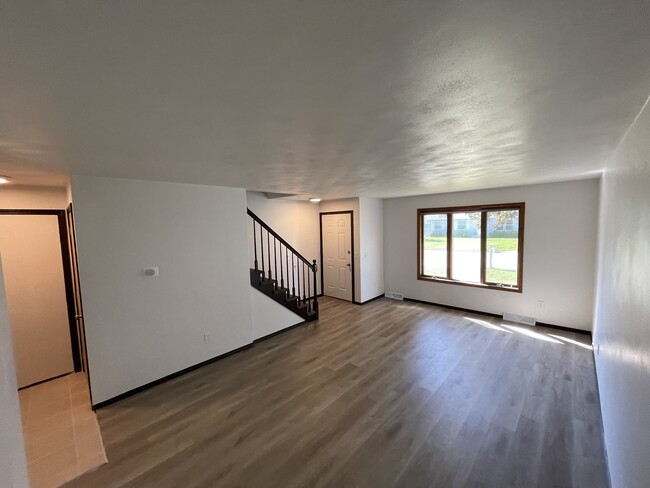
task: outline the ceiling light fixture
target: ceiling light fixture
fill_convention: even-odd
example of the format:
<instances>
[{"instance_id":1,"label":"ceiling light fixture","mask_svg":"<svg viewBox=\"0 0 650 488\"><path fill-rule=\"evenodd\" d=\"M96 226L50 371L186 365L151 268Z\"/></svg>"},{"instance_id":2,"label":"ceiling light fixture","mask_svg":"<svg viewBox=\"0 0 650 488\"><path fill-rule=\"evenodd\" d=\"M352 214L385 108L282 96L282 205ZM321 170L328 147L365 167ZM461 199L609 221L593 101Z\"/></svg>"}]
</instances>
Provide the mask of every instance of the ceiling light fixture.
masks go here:
<instances>
[{"instance_id":1,"label":"ceiling light fixture","mask_svg":"<svg viewBox=\"0 0 650 488\"><path fill-rule=\"evenodd\" d=\"M321 201L321 199L319 198L310 198L309 201L313 203L317 203Z\"/></svg>"},{"instance_id":2,"label":"ceiling light fixture","mask_svg":"<svg viewBox=\"0 0 650 488\"><path fill-rule=\"evenodd\" d=\"M7 184L11 182L11 178L7 176L1 175L0 176L0 184Z\"/></svg>"}]
</instances>

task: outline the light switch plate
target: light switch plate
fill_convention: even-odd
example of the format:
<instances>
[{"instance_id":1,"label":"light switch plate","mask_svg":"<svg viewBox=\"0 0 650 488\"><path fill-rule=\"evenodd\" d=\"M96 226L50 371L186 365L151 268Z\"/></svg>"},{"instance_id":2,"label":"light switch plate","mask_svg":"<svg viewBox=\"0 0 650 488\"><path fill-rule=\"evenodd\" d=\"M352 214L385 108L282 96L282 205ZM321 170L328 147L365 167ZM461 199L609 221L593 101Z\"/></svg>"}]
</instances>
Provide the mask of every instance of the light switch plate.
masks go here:
<instances>
[{"instance_id":1,"label":"light switch plate","mask_svg":"<svg viewBox=\"0 0 650 488\"><path fill-rule=\"evenodd\" d=\"M159 268L157 267L150 267L148 268L144 268L144 275L150 277L159 276Z\"/></svg>"}]
</instances>

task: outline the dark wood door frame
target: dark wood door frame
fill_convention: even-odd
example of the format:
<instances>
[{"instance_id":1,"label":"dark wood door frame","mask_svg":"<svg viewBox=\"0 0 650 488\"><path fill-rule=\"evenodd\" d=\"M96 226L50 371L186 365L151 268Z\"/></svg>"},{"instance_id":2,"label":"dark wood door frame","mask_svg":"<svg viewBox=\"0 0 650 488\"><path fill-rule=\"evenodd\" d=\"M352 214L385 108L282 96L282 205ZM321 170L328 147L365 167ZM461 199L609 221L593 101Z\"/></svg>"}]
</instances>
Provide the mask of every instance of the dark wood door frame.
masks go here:
<instances>
[{"instance_id":1,"label":"dark wood door frame","mask_svg":"<svg viewBox=\"0 0 650 488\"><path fill-rule=\"evenodd\" d=\"M87 343L85 329L85 321L78 263L78 254L76 236L76 230L74 218L73 204L71 202L65 211L67 226L67 238L68 238L71 261L71 266L70 270L73 283L73 290L75 303L75 325L79 335L79 342L78 347L81 357L81 368L86 374L89 390L90 404L93 405L92 396L92 389L90 381L90 375L87 350Z\"/></svg>"},{"instance_id":2,"label":"dark wood door frame","mask_svg":"<svg viewBox=\"0 0 650 488\"><path fill-rule=\"evenodd\" d=\"M321 278L321 292L324 296L324 271L323 240L322 229L323 231L322 221L322 217L326 215L349 214L350 220L351 242L351 263L352 285L351 284L352 292L352 304L359 304L355 298L355 267L354 248L355 250L354 241L354 213L351 209L350 210L342 211L320 212L319 216L320 236Z\"/></svg>"},{"instance_id":3,"label":"dark wood door frame","mask_svg":"<svg viewBox=\"0 0 650 488\"><path fill-rule=\"evenodd\" d=\"M77 329L75 314L74 292L72 280L72 269L71 256L68 238L68 231L66 215L66 210L62 210L54 209L50 210L38 209L0 209L0 215L50 215L57 216L61 249L64 279L69 326L73 363L75 372L82 371L83 365L79 346L80 344L80 338Z\"/></svg>"}]
</instances>

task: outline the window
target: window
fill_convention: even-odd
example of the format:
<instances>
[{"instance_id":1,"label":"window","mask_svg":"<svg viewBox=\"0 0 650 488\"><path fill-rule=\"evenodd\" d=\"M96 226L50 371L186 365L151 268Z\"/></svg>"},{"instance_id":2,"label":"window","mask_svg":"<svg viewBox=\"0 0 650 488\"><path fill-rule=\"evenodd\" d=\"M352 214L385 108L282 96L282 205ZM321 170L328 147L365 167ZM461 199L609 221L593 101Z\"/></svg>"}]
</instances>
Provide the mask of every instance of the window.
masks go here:
<instances>
[{"instance_id":1,"label":"window","mask_svg":"<svg viewBox=\"0 0 650 488\"><path fill-rule=\"evenodd\" d=\"M519 292L522 291L523 238L525 203L427 209L418 209L418 279L432 281Z\"/></svg>"},{"instance_id":2,"label":"window","mask_svg":"<svg viewBox=\"0 0 650 488\"><path fill-rule=\"evenodd\" d=\"M428 253L423 263L424 274L433 277L441 277L446 276L447 270L447 228L448 222L447 215L443 214L428 214L422 216L421 222L424 222L425 228L431 227L435 230L429 233L425 233L423 238L424 244L427 249L433 249L437 252Z\"/></svg>"}]
</instances>

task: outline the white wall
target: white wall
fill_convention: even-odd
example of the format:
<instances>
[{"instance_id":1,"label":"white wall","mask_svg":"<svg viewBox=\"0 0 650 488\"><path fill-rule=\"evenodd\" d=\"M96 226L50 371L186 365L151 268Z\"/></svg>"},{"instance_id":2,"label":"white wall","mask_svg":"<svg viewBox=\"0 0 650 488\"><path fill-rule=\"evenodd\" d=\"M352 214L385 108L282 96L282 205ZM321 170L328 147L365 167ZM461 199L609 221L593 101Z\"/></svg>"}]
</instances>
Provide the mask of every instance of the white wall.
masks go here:
<instances>
[{"instance_id":1,"label":"white wall","mask_svg":"<svg viewBox=\"0 0 650 488\"><path fill-rule=\"evenodd\" d=\"M354 272L355 286L354 301L361 303L361 274L360 251L360 209L359 198L350 198L344 199L324 201L320 203L320 212L326 212L353 211L353 220ZM320 230L319 232L319 240L320 238Z\"/></svg>"},{"instance_id":2,"label":"white wall","mask_svg":"<svg viewBox=\"0 0 650 488\"><path fill-rule=\"evenodd\" d=\"M0 185L0 209L65 209L68 205L69 201L67 189L64 187L37 187L4 185Z\"/></svg>"},{"instance_id":3,"label":"white wall","mask_svg":"<svg viewBox=\"0 0 650 488\"><path fill-rule=\"evenodd\" d=\"M392 199L384 200L384 266L386 291L403 293L406 297L497 314L511 312L533 316L543 322L591 331L594 293L599 185L597 179L570 182ZM526 202L523 278L523 293L519 293L421 281L417 280L417 209L448 206L507 203L520 201ZM543 310L537 307L538 300L546 302Z\"/></svg>"},{"instance_id":4,"label":"white wall","mask_svg":"<svg viewBox=\"0 0 650 488\"><path fill-rule=\"evenodd\" d=\"M25 451L17 386L11 334L7 308L1 262L0 263L0 477L3 485L12 488L25 488L29 487L26 465Z\"/></svg>"},{"instance_id":5,"label":"white wall","mask_svg":"<svg viewBox=\"0 0 650 488\"><path fill-rule=\"evenodd\" d=\"M60 236L57 215L0 215L0 250L4 270L5 288L12 330L18 386L23 387L74 371Z\"/></svg>"},{"instance_id":6,"label":"white wall","mask_svg":"<svg viewBox=\"0 0 650 488\"><path fill-rule=\"evenodd\" d=\"M602 183L599 259L599 271L595 317L594 344L601 344L596 359L606 445L613 488L636 488L647 487L650 479L650 228L650 111L646 108L619 147L612 162L606 170Z\"/></svg>"},{"instance_id":7,"label":"white wall","mask_svg":"<svg viewBox=\"0 0 650 488\"><path fill-rule=\"evenodd\" d=\"M92 393L94 403L101 402L132 389L252 342L251 296L248 265L245 190L205 186L93 177L74 176L72 182L78 246L81 287L83 295ZM160 276L144 277L143 267L159 266ZM210 334L210 341L204 344L204 334Z\"/></svg>"},{"instance_id":8,"label":"white wall","mask_svg":"<svg viewBox=\"0 0 650 488\"><path fill-rule=\"evenodd\" d=\"M383 200L374 198L359 197L360 237L360 301L364 302L384 294L384 266L383 243Z\"/></svg>"},{"instance_id":9,"label":"white wall","mask_svg":"<svg viewBox=\"0 0 650 488\"><path fill-rule=\"evenodd\" d=\"M254 339L256 340L302 322L303 318L274 301L256 288L250 287L251 297L252 319Z\"/></svg>"}]
</instances>

